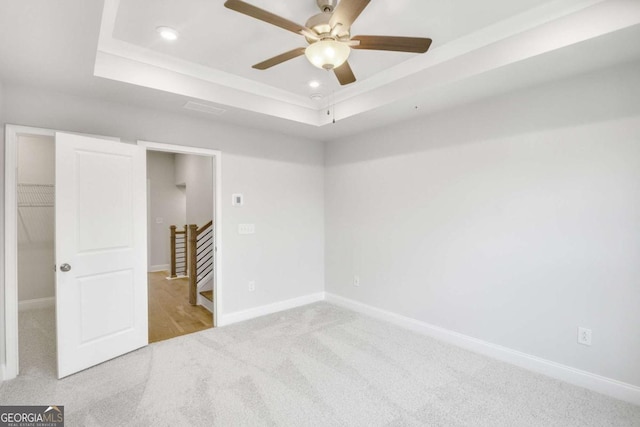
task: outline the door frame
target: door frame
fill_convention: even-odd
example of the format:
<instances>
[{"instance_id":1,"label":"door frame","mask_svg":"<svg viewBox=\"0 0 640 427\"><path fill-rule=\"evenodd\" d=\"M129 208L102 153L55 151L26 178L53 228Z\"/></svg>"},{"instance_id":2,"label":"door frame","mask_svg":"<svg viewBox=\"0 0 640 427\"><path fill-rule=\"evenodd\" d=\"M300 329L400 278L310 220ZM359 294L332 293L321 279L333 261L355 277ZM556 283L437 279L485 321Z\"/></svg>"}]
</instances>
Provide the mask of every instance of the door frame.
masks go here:
<instances>
[{"instance_id":1,"label":"door frame","mask_svg":"<svg viewBox=\"0 0 640 427\"><path fill-rule=\"evenodd\" d=\"M3 324L4 330L4 343L5 353L1 355L2 380L14 379L19 372L18 353L19 349L18 336L18 271L17 264L18 260L17 231L17 197L18 137L22 135L30 135L55 137L55 130L40 128L7 124L5 128L4 191L4 289L4 320Z\"/></svg>"},{"instance_id":2,"label":"door frame","mask_svg":"<svg viewBox=\"0 0 640 427\"><path fill-rule=\"evenodd\" d=\"M29 135L54 137L58 130L19 125L5 124L4 192L4 221L3 225L4 247L4 286L0 290L0 302L3 306L4 319L0 318L0 327L2 331L5 351L0 353L0 379L7 380L15 378L19 372L18 309L18 277L17 207L17 170L18 164L17 153L18 136ZM216 173L213 177L216 194L214 201L214 223L217 224L215 261L214 280L214 324L217 325L222 308L221 288L219 284L222 277L221 261L222 249L222 237L220 232L222 221L222 168L221 151L215 150L170 144L141 141L137 141L138 145L144 146L146 150L211 156L215 159ZM84 135L121 142L120 138L78 133Z\"/></svg>"},{"instance_id":3,"label":"door frame","mask_svg":"<svg viewBox=\"0 0 640 427\"><path fill-rule=\"evenodd\" d=\"M214 260L213 281L214 303L213 317L214 327L218 326L218 320L222 307L222 289L219 285L222 275L221 263L222 249L222 238L221 234L222 226L222 164L221 151L197 147L137 140L138 145L145 147L147 152L154 151L205 156L212 157L215 163L215 174L212 174L212 186L215 190L215 195L212 208L214 215L213 221L214 225Z\"/></svg>"}]
</instances>

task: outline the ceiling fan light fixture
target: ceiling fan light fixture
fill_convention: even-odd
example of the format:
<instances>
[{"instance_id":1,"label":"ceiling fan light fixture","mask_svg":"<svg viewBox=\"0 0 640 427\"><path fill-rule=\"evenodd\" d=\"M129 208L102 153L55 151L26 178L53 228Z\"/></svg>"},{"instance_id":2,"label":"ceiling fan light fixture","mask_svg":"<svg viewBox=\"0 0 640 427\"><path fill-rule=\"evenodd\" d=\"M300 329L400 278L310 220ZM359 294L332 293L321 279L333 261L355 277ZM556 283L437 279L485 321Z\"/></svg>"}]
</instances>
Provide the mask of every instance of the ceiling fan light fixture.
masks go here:
<instances>
[{"instance_id":1,"label":"ceiling fan light fixture","mask_svg":"<svg viewBox=\"0 0 640 427\"><path fill-rule=\"evenodd\" d=\"M336 68L343 64L348 59L351 50L349 46L343 43L330 39L325 39L316 42L308 46L305 51L305 54L308 60L316 67L328 70Z\"/></svg>"}]
</instances>

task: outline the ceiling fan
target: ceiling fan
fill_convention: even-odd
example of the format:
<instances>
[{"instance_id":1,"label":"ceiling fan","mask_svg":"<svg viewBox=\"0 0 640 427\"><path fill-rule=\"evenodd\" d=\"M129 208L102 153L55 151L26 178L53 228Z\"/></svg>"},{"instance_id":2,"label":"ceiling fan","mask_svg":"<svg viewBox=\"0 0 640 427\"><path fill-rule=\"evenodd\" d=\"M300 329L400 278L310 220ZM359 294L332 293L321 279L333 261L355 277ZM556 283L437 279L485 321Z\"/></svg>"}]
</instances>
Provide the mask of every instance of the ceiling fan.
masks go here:
<instances>
[{"instance_id":1,"label":"ceiling fan","mask_svg":"<svg viewBox=\"0 0 640 427\"><path fill-rule=\"evenodd\" d=\"M340 84L345 85L355 82L356 78L347 60L352 49L396 51L400 52L425 53L430 47L432 40L428 38L365 35L352 37L350 33L351 26L371 0L335 0L315 0L321 12L311 17L303 26L267 11L240 0L227 0L224 5L230 9L304 36L309 45L291 50L254 65L255 69L264 70L284 62L303 55L316 67L329 70L333 70Z\"/></svg>"}]
</instances>

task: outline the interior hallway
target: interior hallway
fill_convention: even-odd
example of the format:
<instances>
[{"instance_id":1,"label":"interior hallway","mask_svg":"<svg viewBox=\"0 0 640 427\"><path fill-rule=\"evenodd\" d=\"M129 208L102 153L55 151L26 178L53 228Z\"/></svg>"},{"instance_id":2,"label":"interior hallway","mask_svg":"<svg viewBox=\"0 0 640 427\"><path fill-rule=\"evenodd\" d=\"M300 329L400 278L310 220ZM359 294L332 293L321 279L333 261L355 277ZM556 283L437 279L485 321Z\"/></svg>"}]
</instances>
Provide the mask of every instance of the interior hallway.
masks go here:
<instances>
[{"instance_id":1,"label":"interior hallway","mask_svg":"<svg viewBox=\"0 0 640 427\"><path fill-rule=\"evenodd\" d=\"M203 307L190 305L188 301L188 278L181 278L168 280L169 273L165 271L148 273L148 297L149 319L149 343L160 341L203 330L213 328L213 314Z\"/></svg>"}]
</instances>

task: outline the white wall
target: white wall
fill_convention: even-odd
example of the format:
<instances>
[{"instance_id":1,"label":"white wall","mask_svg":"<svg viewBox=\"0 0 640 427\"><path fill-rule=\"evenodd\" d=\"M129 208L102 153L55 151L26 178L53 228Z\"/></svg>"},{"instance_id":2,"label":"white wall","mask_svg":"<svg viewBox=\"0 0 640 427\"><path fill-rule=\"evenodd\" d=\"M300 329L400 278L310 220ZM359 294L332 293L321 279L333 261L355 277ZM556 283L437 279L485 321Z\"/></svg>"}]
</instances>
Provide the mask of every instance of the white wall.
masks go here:
<instances>
[{"instance_id":1,"label":"white wall","mask_svg":"<svg viewBox=\"0 0 640 427\"><path fill-rule=\"evenodd\" d=\"M18 184L42 184L51 185L55 184L55 151L54 138L43 136L34 136L20 135L18 139Z\"/></svg>"},{"instance_id":2,"label":"white wall","mask_svg":"<svg viewBox=\"0 0 640 427\"><path fill-rule=\"evenodd\" d=\"M4 120L9 123L96 134L118 136L126 141L145 140L222 150L222 238L221 269L223 276L219 286L222 290L223 315L233 312L320 292L324 285L324 197L323 144L284 135L230 125L126 105L22 87L7 86L5 92L6 106ZM231 208L231 194L242 191L250 202L241 209ZM237 225L245 222L255 222L257 231L254 235L237 235ZM248 280L256 280L256 292L247 292Z\"/></svg>"},{"instance_id":3,"label":"white wall","mask_svg":"<svg viewBox=\"0 0 640 427\"><path fill-rule=\"evenodd\" d=\"M187 154L176 154L176 182L185 186L186 194L186 216L188 224L202 227L210 221L214 219L214 207L213 202L215 198L215 188L213 184L214 164L215 160L213 157ZM211 290L214 288L214 276L212 275L209 279L198 283L198 291ZM213 233L218 233L217 224L213 224ZM198 296L199 301L202 298Z\"/></svg>"},{"instance_id":4,"label":"white wall","mask_svg":"<svg viewBox=\"0 0 640 427\"><path fill-rule=\"evenodd\" d=\"M176 182L185 185L186 193L186 218L188 224L195 224L201 227L213 219L213 202L215 195L215 189L212 184L213 183L214 159L208 156L191 155L183 154L176 154Z\"/></svg>"},{"instance_id":5,"label":"white wall","mask_svg":"<svg viewBox=\"0 0 640 427\"><path fill-rule=\"evenodd\" d=\"M31 243L29 244L20 244L18 254L18 299L20 302L45 298L52 298L55 294L55 277L53 268L55 264L54 252L52 243Z\"/></svg>"},{"instance_id":6,"label":"white wall","mask_svg":"<svg viewBox=\"0 0 640 427\"><path fill-rule=\"evenodd\" d=\"M496 344L635 385L640 385L640 244L640 63L561 81L329 143L326 149L326 291ZM593 329L593 344L590 348L576 343L578 325ZM353 286L353 275L360 275L360 287Z\"/></svg>"},{"instance_id":7,"label":"white wall","mask_svg":"<svg viewBox=\"0 0 640 427\"><path fill-rule=\"evenodd\" d=\"M4 123L5 125L4 108L5 101L4 96L4 85L0 77L0 162L2 173L0 173L0 194L2 194L2 205L0 209L0 224L3 224L0 228L0 257L0 269L3 273L0 276L0 284L4 284L4 196L4 157L5 147L4 142L5 134ZM6 363L5 334L5 309L4 286L0 286L0 371L2 370ZM4 374L3 372L0 372L0 381Z\"/></svg>"},{"instance_id":8,"label":"white wall","mask_svg":"<svg viewBox=\"0 0 640 427\"><path fill-rule=\"evenodd\" d=\"M53 267L55 263L54 254L54 206L39 207L19 207L18 258L18 300L22 301L53 297L55 293L55 278ZM55 185L55 160L54 143L52 137L33 137L20 135L18 139L17 147L18 151L18 184L34 184Z\"/></svg>"},{"instance_id":9,"label":"white wall","mask_svg":"<svg viewBox=\"0 0 640 427\"><path fill-rule=\"evenodd\" d=\"M186 223L186 192L175 184L175 155L170 153L147 151L147 177L149 181L150 198L149 215L149 250L148 260L150 270L156 270L170 264L170 225L176 225L178 230L182 230Z\"/></svg>"}]
</instances>

